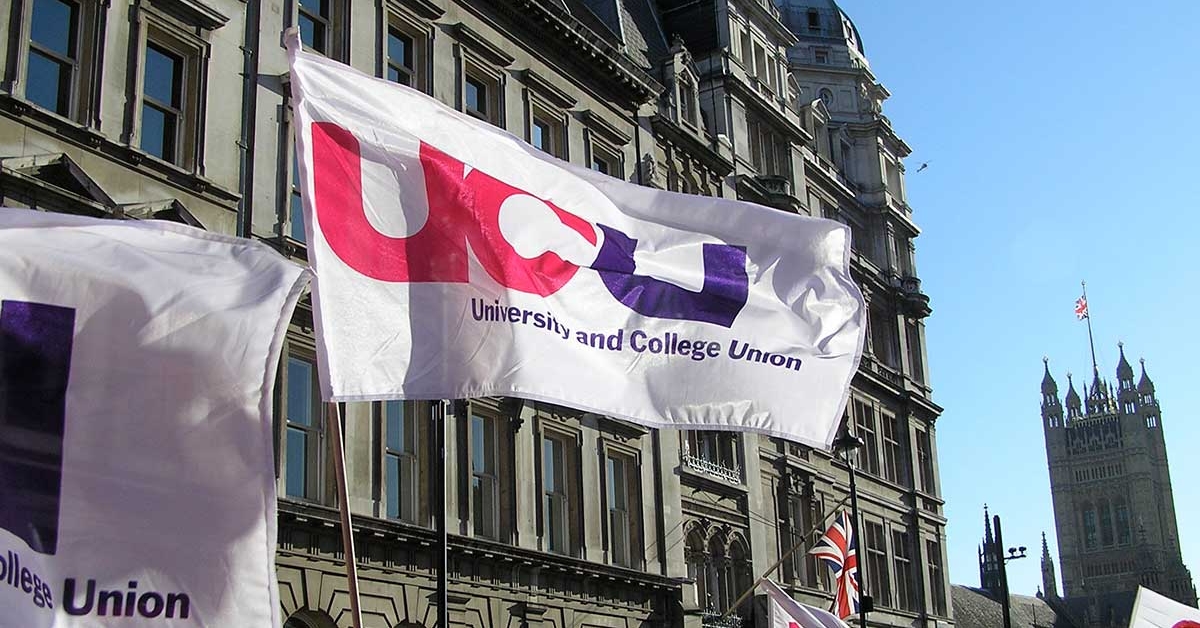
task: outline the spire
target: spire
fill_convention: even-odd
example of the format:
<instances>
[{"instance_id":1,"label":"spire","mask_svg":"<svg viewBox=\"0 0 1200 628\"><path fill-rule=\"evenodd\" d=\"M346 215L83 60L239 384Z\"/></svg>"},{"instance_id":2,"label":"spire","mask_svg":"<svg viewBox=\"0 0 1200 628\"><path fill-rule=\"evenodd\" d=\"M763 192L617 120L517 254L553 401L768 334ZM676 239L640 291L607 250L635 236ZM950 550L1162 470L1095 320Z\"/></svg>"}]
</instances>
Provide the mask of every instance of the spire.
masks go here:
<instances>
[{"instance_id":1,"label":"spire","mask_svg":"<svg viewBox=\"0 0 1200 628\"><path fill-rule=\"evenodd\" d=\"M1132 382L1133 376L1133 372L1131 366L1127 360L1123 348L1123 342L1118 343L1120 355L1116 372L1119 383ZM1122 390L1126 386L1120 386Z\"/></svg>"},{"instance_id":2,"label":"spire","mask_svg":"<svg viewBox=\"0 0 1200 628\"><path fill-rule=\"evenodd\" d=\"M1068 372L1068 391L1066 397L1066 401L1068 408L1073 410L1078 411L1080 407L1080 398L1074 387L1073 382L1072 375Z\"/></svg>"},{"instance_id":3,"label":"spire","mask_svg":"<svg viewBox=\"0 0 1200 628\"><path fill-rule=\"evenodd\" d=\"M1043 531L1042 536L1042 556L1041 560L1042 582L1042 589L1046 598L1057 598L1057 589L1056 576L1053 562L1048 549L1045 533Z\"/></svg>"},{"instance_id":4,"label":"spire","mask_svg":"<svg viewBox=\"0 0 1200 628\"><path fill-rule=\"evenodd\" d=\"M993 543L993 538L990 518L989 516L987 504L985 502L984 507L985 535L985 547Z\"/></svg>"},{"instance_id":5,"label":"spire","mask_svg":"<svg viewBox=\"0 0 1200 628\"><path fill-rule=\"evenodd\" d=\"M1050 372L1048 366L1048 357L1043 357L1044 367L1044 374L1041 386L1041 391L1043 395L1052 396L1056 396L1058 391L1057 385Z\"/></svg>"},{"instance_id":6,"label":"spire","mask_svg":"<svg viewBox=\"0 0 1200 628\"><path fill-rule=\"evenodd\" d=\"M1153 384L1146 372L1144 358L1139 360L1141 367L1141 376L1138 385L1138 391L1144 393L1153 393L1155 389Z\"/></svg>"}]
</instances>

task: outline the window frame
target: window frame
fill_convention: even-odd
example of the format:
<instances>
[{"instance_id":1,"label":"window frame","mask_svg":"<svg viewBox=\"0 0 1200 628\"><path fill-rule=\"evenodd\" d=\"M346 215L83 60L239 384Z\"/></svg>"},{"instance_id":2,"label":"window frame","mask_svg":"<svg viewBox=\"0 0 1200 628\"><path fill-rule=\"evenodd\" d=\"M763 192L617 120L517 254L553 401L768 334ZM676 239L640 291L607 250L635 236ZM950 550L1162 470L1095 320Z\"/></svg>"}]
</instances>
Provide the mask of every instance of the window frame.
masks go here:
<instances>
[{"instance_id":1,"label":"window frame","mask_svg":"<svg viewBox=\"0 0 1200 628\"><path fill-rule=\"evenodd\" d=\"M644 552L638 550L643 546L643 531L641 483L641 456L637 449L605 440L601 440L600 477L602 484L602 507L605 513L603 530L605 555L610 564L629 569L642 569L645 562ZM622 512L620 508L614 508L613 497L615 490L610 469L610 460L618 462L623 466L624 479L623 486L625 501L623 513L624 519L625 545L623 555L616 546L616 535L613 511Z\"/></svg>"},{"instance_id":2,"label":"window frame","mask_svg":"<svg viewBox=\"0 0 1200 628\"><path fill-rule=\"evenodd\" d=\"M538 442L537 481L539 489L538 514L538 527L539 547L543 551L565 556L578 557L582 548L581 487L581 436L577 431L556 422L551 423L543 417L538 420ZM558 444L561 456L556 469L556 481L563 483L551 492L547 484L545 448L548 442ZM557 506L564 528L559 531L552 530L549 507L551 500L557 500Z\"/></svg>"},{"instance_id":3,"label":"window frame","mask_svg":"<svg viewBox=\"0 0 1200 628\"><path fill-rule=\"evenodd\" d=\"M467 442L468 446L468 490L469 510L471 522L470 530L473 536L496 541L501 541L501 493L500 489L501 477L501 417L477 408L472 404L467 416L468 424ZM475 484L478 477L480 494L490 486L491 500L492 507L485 518L486 505L482 500L477 498ZM475 441L475 431L481 425L491 432L492 439L489 444L486 434L477 448ZM484 451L484 469L476 469L476 451L480 446L491 451ZM486 463L489 453L491 462L490 469Z\"/></svg>"},{"instance_id":4,"label":"window frame","mask_svg":"<svg viewBox=\"0 0 1200 628\"><path fill-rule=\"evenodd\" d=\"M892 547L892 561L895 579L895 608L910 611L918 611L920 606L917 599L917 590L915 586L915 577L914 563L911 553L911 535L908 531L892 529L891 533Z\"/></svg>"},{"instance_id":5,"label":"window frame","mask_svg":"<svg viewBox=\"0 0 1200 628\"><path fill-rule=\"evenodd\" d=\"M555 110L538 99L533 99L527 121L527 142L531 145L548 154L564 161L569 160L569 154L567 137L568 117L565 112ZM540 146L534 142L534 130L540 125L545 127L544 135L548 133L549 146Z\"/></svg>"},{"instance_id":6,"label":"window frame","mask_svg":"<svg viewBox=\"0 0 1200 628\"><path fill-rule=\"evenodd\" d=\"M475 62L467 61L464 65L461 86L460 111L499 128L504 128L504 118L503 89L504 81L502 77L487 70ZM481 86L484 90L484 104L486 108L482 110L469 106L467 100L467 89L469 83L475 83L477 92Z\"/></svg>"},{"instance_id":7,"label":"window frame","mask_svg":"<svg viewBox=\"0 0 1200 628\"><path fill-rule=\"evenodd\" d=\"M327 16L311 13L303 8L303 0L293 0L291 12L291 25L296 27L301 36L301 45L306 50L345 63L349 63L348 44L350 39L348 34L349 20L349 9L347 0L325 0L328 4L329 12ZM304 42L300 25L300 19L306 15L325 28L325 50L321 50Z\"/></svg>"},{"instance_id":8,"label":"window frame","mask_svg":"<svg viewBox=\"0 0 1200 628\"><path fill-rule=\"evenodd\" d=\"M926 548L926 557L929 575L931 609L932 614L942 617L946 617L948 613L944 570L940 538L935 539L927 539L925 544Z\"/></svg>"},{"instance_id":9,"label":"window frame","mask_svg":"<svg viewBox=\"0 0 1200 628\"><path fill-rule=\"evenodd\" d=\"M436 31L428 20L418 16L407 4L403 5L396 2L388 2L386 10L386 23L381 33L380 52L381 77L390 80L390 70L394 65L391 61L389 43L393 31L410 39L412 43L411 58L412 68L406 68L410 74L411 82L407 85L426 94L433 94L433 74L430 54ZM432 18L440 16L441 12L435 7L423 7L422 14Z\"/></svg>"},{"instance_id":10,"label":"window frame","mask_svg":"<svg viewBox=\"0 0 1200 628\"><path fill-rule=\"evenodd\" d=\"M326 452L328 439L322 402L320 397L315 348L308 344L289 339L283 355L283 366L280 370L280 382L278 398L280 469L279 476L279 494L285 498L327 505L330 500ZM290 366L294 361L311 367L309 396L311 417L311 424L306 426L290 420L291 388L293 373ZM293 461L289 459L289 435L293 429L303 433L306 439L303 467L305 475L303 495L292 494L289 485Z\"/></svg>"},{"instance_id":11,"label":"window frame","mask_svg":"<svg viewBox=\"0 0 1200 628\"><path fill-rule=\"evenodd\" d=\"M380 457L381 511L384 518L416 525L424 525L424 510L421 498L424 493L425 478L422 454L425 450L426 433L418 402L393 400L373 403L380 430ZM405 449L398 450L391 448L391 418L395 409L399 409L405 419L403 429L407 431ZM397 466L397 486L398 504L392 504L389 471L390 459L395 459ZM399 475L407 468L411 475L407 479ZM407 497L402 490L406 484L410 490Z\"/></svg>"},{"instance_id":12,"label":"window frame","mask_svg":"<svg viewBox=\"0 0 1200 628\"><path fill-rule=\"evenodd\" d=\"M887 536L883 524L864 520L864 545L867 556L867 567L869 586L869 590L876 604L882 606L891 606L892 599L891 594L890 574L887 545Z\"/></svg>"},{"instance_id":13,"label":"window frame","mask_svg":"<svg viewBox=\"0 0 1200 628\"><path fill-rule=\"evenodd\" d=\"M90 80L98 49L95 42L95 25L98 18L98 7L95 2L84 0L57 0L74 8L74 27L68 26L69 48L73 48L73 53L65 56L42 45L33 39L33 26L36 0L28 1L17 25L20 34L14 40L27 43L18 47L16 63L16 82L19 87L19 95L23 100L39 110L79 123L91 123L86 120L95 81ZM29 88L35 79L30 71L30 64L35 53L61 68L69 66L69 74L65 83L66 91L66 105L64 111L58 111L58 102L52 110L29 98ZM59 85L54 88L58 100L63 99L63 80L60 75Z\"/></svg>"},{"instance_id":14,"label":"window frame","mask_svg":"<svg viewBox=\"0 0 1200 628\"><path fill-rule=\"evenodd\" d=\"M852 396L852 415L855 427L855 435L862 439L863 445L855 458L856 468L865 473L879 477L881 473L878 440L877 404L872 400L858 396Z\"/></svg>"},{"instance_id":15,"label":"window frame","mask_svg":"<svg viewBox=\"0 0 1200 628\"><path fill-rule=\"evenodd\" d=\"M133 44L136 48L136 65L129 68L134 92L127 100L127 125L124 142L138 154L189 172L202 175L204 171L205 118L208 66L211 55L211 45L204 39L148 6L143 4L136 11ZM142 114L146 95L145 76L148 49L151 43L156 47L181 57L180 87L181 103L179 108L180 124L176 131L178 146L176 160L157 157L142 149L144 122ZM205 32L198 26L195 31Z\"/></svg>"}]
</instances>

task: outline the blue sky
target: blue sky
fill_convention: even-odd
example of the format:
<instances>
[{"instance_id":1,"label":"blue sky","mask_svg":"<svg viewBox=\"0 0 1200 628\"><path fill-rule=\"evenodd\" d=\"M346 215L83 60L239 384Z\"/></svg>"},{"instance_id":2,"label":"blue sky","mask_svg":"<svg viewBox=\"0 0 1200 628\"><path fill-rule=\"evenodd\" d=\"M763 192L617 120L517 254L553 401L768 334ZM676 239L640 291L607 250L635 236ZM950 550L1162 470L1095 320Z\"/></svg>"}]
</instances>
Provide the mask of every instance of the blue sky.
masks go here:
<instances>
[{"instance_id":1,"label":"blue sky","mask_svg":"<svg viewBox=\"0 0 1200 628\"><path fill-rule=\"evenodd\" d=\"M935 312L928 321L928 348L935 400L946 408L938 424L940 472L947 505L950 572L953 582L978 586L976 547L981 537L984 502L1003 518L1007 545L1028 545L1030 558L1009 563L1012 592L1032 594L1040 583L1040 534L1045 530L1054 556L1058 558L1039 407L1043 355L1064 392L1067 370L1090 382L1091 369L1086 326L1071 313L1083 279L1087 281L1101 375L1115 380L1118 340L1123 340L1131 363L1144 356L1161 404L1185 563L1200 577L1200 501L1194 483L1200 476L1200 456L1190 455L1200 440L1200 387L1196 381L1197 333L1189 321L1197 310L1200 273L1194 259L1194 217L1200 214L1200 169L1193 154L1199 146L1200 64L1200 3L1186 1L1139 4L1083 1L1047 3L845 0L840 3L858 27L875 75L893 94L884 111L915 151L906 162L908 198L923 233L917 242L918 270Z\"/></svg>"}]
</instances>

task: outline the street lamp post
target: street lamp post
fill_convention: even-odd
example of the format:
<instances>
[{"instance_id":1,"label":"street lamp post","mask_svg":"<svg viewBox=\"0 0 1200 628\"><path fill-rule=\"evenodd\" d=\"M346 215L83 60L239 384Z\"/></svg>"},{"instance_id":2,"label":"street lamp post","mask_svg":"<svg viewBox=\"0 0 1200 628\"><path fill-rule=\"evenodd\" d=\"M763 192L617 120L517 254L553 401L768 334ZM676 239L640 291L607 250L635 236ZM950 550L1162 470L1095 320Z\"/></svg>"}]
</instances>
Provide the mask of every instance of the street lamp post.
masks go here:
<instances>
[{"instance_id":1,"label":"street lamp post","mask_svg":"<svg viewBox=\"0 0 1200 628\"><path fill-rule=\"evenodd\" d=\"M853 536L857 545L856 558L858 564L856 574L859 587L859 615L861 628L867 628L867 615L871 602L866 589L862 557L864 553L865 546L862 540L863 529L861 523L858 505L855 468L850 456L864 445L864 441L850 432L847 425L847 431L832 442L834 449L843 453L848 472L849 488L851 503L851 515L854 527Z\"/></svg>"},{"instance_id":2,"label":"street lamp post","mask_svg":"<svg viewBox=\"0 0 1200 628\"><path fill-rule=\"evenodd\" d=\"M1001 526L1001 521L999 515L995 515L993 519L995 531L995 556L1000 578L1003 628L1011 628L1010 600L1007 576L1006 563L1011 560L1026 558L1026 546L1009 548L1007 557L1004 553L1004 545Z\"/></svg>"}]
</instances>

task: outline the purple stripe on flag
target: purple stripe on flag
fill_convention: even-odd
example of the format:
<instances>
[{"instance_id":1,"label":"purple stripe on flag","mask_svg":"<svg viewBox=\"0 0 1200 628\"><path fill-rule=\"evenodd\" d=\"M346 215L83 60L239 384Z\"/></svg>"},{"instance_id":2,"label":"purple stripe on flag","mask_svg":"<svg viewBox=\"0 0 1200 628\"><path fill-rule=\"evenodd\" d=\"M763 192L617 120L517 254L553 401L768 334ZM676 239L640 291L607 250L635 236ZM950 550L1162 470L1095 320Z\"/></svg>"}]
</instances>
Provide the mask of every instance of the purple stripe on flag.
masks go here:
<instances>
[{"instance_id":1,"label":"purple stripe on flag","mask_svg":"<svg viewBox=\"0 0 1200 628\"><path fill-rule=\"evenodd\" d=\"M707 322L730 327L746 303L748 296L748 276L746 270L746 250L742 247L711 243L703 245L704 282L701 292L696 293L676 285L646 276L635 275L634 252L638 241L613 228L599 223L599 227L604 233L604 241L592 268L598 272L606 287L613 296L628 307L645 316L659 318Z\"/></svg>"},{"instance_id":2,"label":"purple stripe on flag","mask_svg":"<svg viewBox=\"0 0 1200 628\"><path fill-rule=\"evenodd\" d=\"M0 304L0 526L27 542L31 550L54 555L57 545L58 523L66 397L73 341L75 309L60 306L3 300Z\"/></svg>"}]
</instances>

